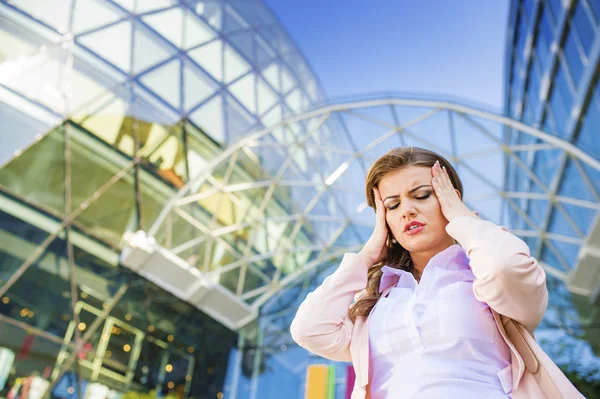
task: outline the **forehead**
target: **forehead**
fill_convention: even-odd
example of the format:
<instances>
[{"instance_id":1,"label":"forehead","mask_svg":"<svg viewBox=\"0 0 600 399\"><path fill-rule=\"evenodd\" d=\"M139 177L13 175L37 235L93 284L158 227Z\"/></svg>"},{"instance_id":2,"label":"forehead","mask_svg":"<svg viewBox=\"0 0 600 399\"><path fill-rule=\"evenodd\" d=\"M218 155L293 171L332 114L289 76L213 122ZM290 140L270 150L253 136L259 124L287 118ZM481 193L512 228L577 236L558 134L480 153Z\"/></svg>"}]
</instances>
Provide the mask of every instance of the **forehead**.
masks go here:
<instances>
[{"instance_id":1,"label":"forehead","mask_svg":"<svg viewBox=\"0 0 600 399\"><path fill-rule=\"evenodd\" d=\"M381 179L378 186L383 198L387 195L393 195L407 192L411 189L420 185L431 185L432 174L429 167L415 166L409 166L387 174Z\"/></svg>"}]
</instances>

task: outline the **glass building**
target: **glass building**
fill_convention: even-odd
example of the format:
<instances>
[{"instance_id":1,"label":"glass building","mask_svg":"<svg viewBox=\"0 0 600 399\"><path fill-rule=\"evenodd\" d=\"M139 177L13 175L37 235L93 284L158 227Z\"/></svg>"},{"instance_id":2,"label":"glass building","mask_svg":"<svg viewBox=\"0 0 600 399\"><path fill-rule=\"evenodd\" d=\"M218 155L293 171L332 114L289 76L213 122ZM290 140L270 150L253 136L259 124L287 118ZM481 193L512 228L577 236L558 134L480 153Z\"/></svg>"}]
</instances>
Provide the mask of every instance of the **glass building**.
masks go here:
<instances>
[{"instance_id":1,"label":"glass building","mask_svg":"<svg viewBox=\"0 0 600 399\"><path fill-rule=\"evenodd\" d=\"M522 0L511 2L507 42L505 86L505 112L510 117L536 127L576 147L593 159L600 160L600 85L598 71L600 52L600 3L596 0L575 0L571 1L551 0ZM557 266L558 271L550 283L564 294L551 296L551 301L564 301L560 308L565 311L548 316L553 326L572 331L579 329L592 344L596 352L600 354L600 337L598 309L600 289L600 229L597 204L600 191L600 173L582 162L569 151L537 148L541 140L509 130L506 137L507 144L531 146L531 151L520 152L519 160L507 162L506 191L526 186L532 194L519 200L521 212L511 212L511 220L515 227L540 232L526 239L537 258ZM530 175L524 172L519 163L527 165L535 173ZM576 202L563 200L565 196L574 197ZM573 316L573 303L580 313Z\"/></svg>"},{"instance_id":2,"label":"glass building","mask_svg":"<svg viewBox=\"0 0 600 399\"><path fill-rule=\"evenodd\" d=\"M512 3L511 25L534 36L522 38L511 28L509 48L508 71L516 69L517 83L508 72L507 116L453 101L388 96L329 104L314 73L279 22L261 0L0 0L0 365L0 398L27 390L29 397L137 399L158 397L231 398L302 398L307 385L307 368L327 364L328 398L344 398L352 373L347 366L312 356L293 342L288 330L300 301L336 268L344 253L357 251L372 233L374 219L365 202L363 189L366 170L376 158L395 146L421 146L440 152L454 164L463 180L466 204L485 218L510 227L536 250L551 280L551 306L542 328L563 328L569 336L578 335L595 308L588 303L597 291L584 285L595 278L589 261L600 199L597 195L600 163L589 138L580 142L558 133L556 104L537 95L536 114L524 105L531 84L521 66L531 64L540 19L550 7L553 37L563 37L579 4ZM581 81L588 79L580 101L560 109L566 115L589 115L596 93L590 83L597 44L594 38L588 55L581 51ZM548 40L548 60L534 92L552 94L560 81L552 72L565 56ZM581 0L592 33L597 30L593 3ZM585 117L572 128L574 138L582 134ZM584 49L578 31L577 50ZM578 314L571 303L581 304Z\"/></svg>"},{"instance_id":3,"label":"glass building","mask_svg":"<svg viewBox=\"0 0 600 399\"><path fill-rule=\"evenodd\" d=\"M309 65L272 12L261 1L139 0L1 0L0 13L0 247L0 396L5 397L10 389L26 386L39 397L46 391L57 397L74 397L87 391L103 398L116 395L183 396L214 398L222 396L231 348L238 345L237 331L119 264L125 233L148 229L172 196L203 170L207 162L250 131L273 125L325 98ZM171 249L193 233L171 217L173 229L157 240ZM248 272L246 290L256 289L258 272ZM234 276L222 276L222 286L231 287ZM187 252L185 259L195 266L194 252ZM195 211L210 212L212 204L204 204ZM228 256L215 247L214 256Z\"/></svg>"}]
</instances>

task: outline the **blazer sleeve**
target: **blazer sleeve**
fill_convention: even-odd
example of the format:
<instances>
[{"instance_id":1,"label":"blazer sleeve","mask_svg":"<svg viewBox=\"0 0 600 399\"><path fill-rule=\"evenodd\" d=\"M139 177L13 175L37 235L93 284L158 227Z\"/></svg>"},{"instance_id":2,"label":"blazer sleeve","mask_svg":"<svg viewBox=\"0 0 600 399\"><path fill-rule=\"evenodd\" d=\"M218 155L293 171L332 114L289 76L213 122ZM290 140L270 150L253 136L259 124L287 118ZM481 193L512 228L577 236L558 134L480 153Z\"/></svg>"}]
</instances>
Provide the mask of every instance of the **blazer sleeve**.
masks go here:
<instances>
[{"instance_id":1,"label":"blazer sleeve","mask_svg":"<svg viewBox=\"0 0 600 399\"><path fill-rule=\"evenodd\" d=\"M365 289L367 282L368 268L357 254L347 253L336 271L325 279L319 287L309 294L300 306L291 324L290 331L293 339L297 344L311 352L328 359L336 361L351 361L350 352L350 343L354 326L347 314L350 306L361 291Z\"/></svg>"},{"instance_id":2,"label":"blazer sleeve","mask_svg":"<svg viewBox=\"0 0 600 399\"><path fill-rule=\"evenodd\" d=\"M548 304L548 293L546 285L546 274L535 258L531 257L528 245L522 240L508 231L506 227L497 225L492 222L466 216L461 216L453 219L446 227L446 231L461 244L470 260L470 265L475 278L473 285L474 294L479 301L486 302L493 310L524 325L531 334L542 320Z\"/></svg>"}]
</instances>

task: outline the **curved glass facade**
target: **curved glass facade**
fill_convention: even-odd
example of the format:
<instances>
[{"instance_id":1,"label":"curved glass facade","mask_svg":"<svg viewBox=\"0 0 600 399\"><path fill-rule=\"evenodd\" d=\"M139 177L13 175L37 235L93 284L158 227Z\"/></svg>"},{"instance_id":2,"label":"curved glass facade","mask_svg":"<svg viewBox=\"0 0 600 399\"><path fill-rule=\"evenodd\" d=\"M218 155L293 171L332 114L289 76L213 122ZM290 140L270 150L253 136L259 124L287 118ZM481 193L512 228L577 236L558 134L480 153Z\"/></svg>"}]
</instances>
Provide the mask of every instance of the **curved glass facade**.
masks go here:
<instances>
[{"instance_id":1,"label":"curved glass facade","mask_svg":"<svg viewBox=\"0 0 600 399\"><path fill-rule=\"evenodd\" d=\"M271 11L259 0L0 0L0 345L0 398L24 388L40 398L46 391L56 398L148 399L156 397L239 398L301 397L307 385L307 367L325 364L330 397L344 397L352 372L345 366L314 357L292 342L288 329L299 303L334 270L344 252L356 251L370 236L374 220L364 200L364 175L371 163L391 147L415 145L442 152L457 168L465 186L465 202L484 217L510 227L531 245L551 277L551 307L542 327L561 328L571 337L587 327L573 307L569 289L584 301L593 296L575 272L591 270L579 260L582 248L589 248L599 205L600 162L592 134L596 109L597 8L595 1L528 1L512 3L506 103L508 118L451 101L381 97L329 105L311 68Z\"/></svg>"},{"instance_id":2,"label":"curved glass facade","mask_svg":"<svg viewBox=\"0 0 600 399\"><path fill-rule=\"evenodd\" d=\"M600 160L600 143L598 132L600 117L600 85L598 74L600 51L600 4L597 0L547 1L520 0L511 2L506 60L506 113L511 117L537 127L554 136L574 145L593 159ZM594 204L598 200L600 191L600 175L597 170L581 163L569 151L541 150L535 148L541 140L509 130L506 136L507 145L529 146L530 150L521 153L518 161L507 163L506 191L526 188L530 192L543 194L540 198L524 198L520 200L521 213L511 212L511 221L516 227L540 231L538 235L527 240L536 258L556 265L560 270L551 284L559 285L565 282L573 295L556 295L550 299L560 302L564 312L552 316L554 327L571 331L577 330L590 340L598 354L600 347L597 313L598 291L600 276L597 266L600 259L591 252L600 245L598 237L598 210ZM572 203L561 203L561 196L573 196L583 206L574 208ZM534 171L532 175L525 173L518 163L526 165ZM577 306L580 316L573 315L572 299Z\"/></svg>"},{"instance_id":3,"label":"curved glass facade","mask_svg":"<svg viewBox=\"0 0 600 399\"><path fill-rule=\"evenodd\" d=\"M203 169L205 164L250 131L275 124L325 98L319 84L304 58L271 11L261 1L139 0L2 0L0 10L0 222L0 397L32 381L38 396L48 389L54 397L77 397L78 393L107 397L177 397L222 398L231 347L236 347L239 335L188 303L119 265L123 237L126 232L147 229L175 193ZM191 233L175 226L161 240L172 248ZM77 375L83 382L78 391Z\"/></svg>"}]
</instances>

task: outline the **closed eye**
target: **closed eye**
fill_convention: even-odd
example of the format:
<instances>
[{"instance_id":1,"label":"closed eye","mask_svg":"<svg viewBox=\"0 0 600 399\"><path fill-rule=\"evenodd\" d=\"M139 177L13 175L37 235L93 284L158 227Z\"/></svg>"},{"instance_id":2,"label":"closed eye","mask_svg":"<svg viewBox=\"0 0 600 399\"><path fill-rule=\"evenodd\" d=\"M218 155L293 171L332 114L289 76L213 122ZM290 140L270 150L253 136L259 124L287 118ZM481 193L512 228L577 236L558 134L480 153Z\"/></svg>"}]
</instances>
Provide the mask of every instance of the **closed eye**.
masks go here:
<instances>
[{"instance_id":1,"label":"closed eye","mask_svg":"<svg viewBox=\"0 0 600 399\"><path fill-rule=\"evenodd\" d=\"M423 196L415 197L415 199L420 200L424 200L430 197L431 193L429 193ZM388 207L388 210L393 210L397 208L399 206L400 202L398 202L392 206Z\"/></svg>"}]
</instances>

